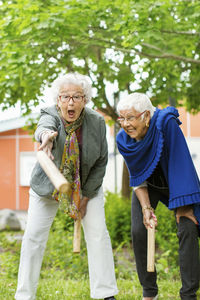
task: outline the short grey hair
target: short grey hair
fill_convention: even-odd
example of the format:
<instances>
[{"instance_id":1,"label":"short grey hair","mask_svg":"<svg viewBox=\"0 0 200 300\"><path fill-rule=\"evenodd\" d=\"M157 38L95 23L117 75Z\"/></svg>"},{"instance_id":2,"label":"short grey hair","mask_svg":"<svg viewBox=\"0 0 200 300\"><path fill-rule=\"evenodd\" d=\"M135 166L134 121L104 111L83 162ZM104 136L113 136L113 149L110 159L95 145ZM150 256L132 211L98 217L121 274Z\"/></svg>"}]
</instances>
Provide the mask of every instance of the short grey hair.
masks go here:
<instances>
[{"instance_id":1,"label":"short grey hair","mask_svg":"<svg viewBox=\"0 0 200 300\"><path fill-rule=\"evenodd\" d=\"M85 75L83 75L79 73L69 73L60 77L59 77L53 81L51 88L52 96L55 103L57 102L57 100L59 93L61 87L66 84L73 84L81 87L83 90L85 96L86 102L89 102L91 100L92 96L92 85L89 77Z\"/></svg>"},{"instance_id":2,"label":"short grey hair","mask_svg":"<svg viewBox=\"0 0 200 300\"><path fill-rule=\"evenodd\" d=\"M156 109L157 108L153 106L152 103L146 94L140 93L134 92L136 93L132 93L125 97L120 100L117 105L117 111L119 115L120 111L133 108L134 109L139 112L142 112L146 110L150 111L150 116L152 117Z\"/></svg>"}]
</instances>

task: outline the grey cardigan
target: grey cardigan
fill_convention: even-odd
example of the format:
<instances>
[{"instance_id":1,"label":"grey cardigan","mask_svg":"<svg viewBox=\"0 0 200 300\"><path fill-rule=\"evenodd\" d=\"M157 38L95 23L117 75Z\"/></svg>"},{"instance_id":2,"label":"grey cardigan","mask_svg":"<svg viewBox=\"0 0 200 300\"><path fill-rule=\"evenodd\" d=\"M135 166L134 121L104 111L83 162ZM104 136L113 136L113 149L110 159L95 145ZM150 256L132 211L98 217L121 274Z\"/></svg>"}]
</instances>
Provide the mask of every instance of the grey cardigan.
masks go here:
<instances>
[{"instance_id":1,"label":"grey cardigan","mask_svg":"<svg viewBox=\"0 0 200 300\"><path fill-rule=\"evenodd\" d=\"M106 134L106 128L104 118L98 113L93 110L86 107L85 110L85 114L82 126L82 146L81 169L81 183L82 195L91 198L95 196L102 184L108 157ZM54 163L59 168L61 163L66 135L63 123L56 109L56 106L52 106L41 110L41 114L35 134L35 138L38 142L42 132L46 130L58 131L58 136L57 136L53 146L52 153L54 156ZM37 162L32 172L30 186L38 195L43 196L50 197L54 189L52 184L40 166L38 162Z\"/></svg>"}]
</instances>

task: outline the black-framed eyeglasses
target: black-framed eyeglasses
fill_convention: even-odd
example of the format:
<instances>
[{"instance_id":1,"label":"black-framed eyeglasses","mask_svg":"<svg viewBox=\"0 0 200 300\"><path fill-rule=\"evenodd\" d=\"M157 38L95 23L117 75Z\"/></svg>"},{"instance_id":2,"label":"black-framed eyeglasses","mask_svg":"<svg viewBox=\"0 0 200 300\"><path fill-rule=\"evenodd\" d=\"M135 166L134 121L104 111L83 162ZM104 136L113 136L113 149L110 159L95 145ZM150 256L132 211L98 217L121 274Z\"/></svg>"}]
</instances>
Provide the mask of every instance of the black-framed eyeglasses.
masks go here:
<instances>
[{"instance_id":1,"label":"black-framed eyeglasses","mask_svg":"<svg viewBox=\"0 0 200 300\"><path fill-rule=\"evenodd\" d=\"M86 96L78 95L74 95L72 96L65 94L61 95L59 95L60 100L65 103L70 101L72 98L72 101L76 103L77 102L81 102L84 98Z\"/></svg>"},{"instance_id":2,"label":"black-framed eyeglasses","mask_svg":"<svg viewBox=\"0 0 200 300\"><path fill-rule=\"evenodd\" d=\"M125 121L130 122L134 121L134 120L139 118L140 116L146 112L146 110L136 116L131 116L133 115L126 117L118 117L118 121L121 123L124 123Z\"/></svg>"}]
</instances>

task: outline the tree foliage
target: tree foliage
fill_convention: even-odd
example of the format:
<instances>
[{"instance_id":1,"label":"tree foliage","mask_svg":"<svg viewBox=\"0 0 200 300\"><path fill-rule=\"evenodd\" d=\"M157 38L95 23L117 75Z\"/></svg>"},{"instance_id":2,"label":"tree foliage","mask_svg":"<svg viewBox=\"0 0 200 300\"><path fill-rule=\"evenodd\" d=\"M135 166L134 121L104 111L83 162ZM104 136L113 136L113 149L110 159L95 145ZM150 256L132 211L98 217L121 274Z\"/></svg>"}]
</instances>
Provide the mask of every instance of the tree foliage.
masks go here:
<instances>
[{"instance_id":1,"label":"tree foliage","mask_svg":"<svg viewBox=\"0 0 200 300\"><path fill-rule=\"evenodd\" d=\"M200 65L199 51L200 45L200 1L176 0L145 1L139 0L56 0L31 1L27 0L2 0L0 4L0 64L0 102L7 108L20 101L25 112L30 112L30 104L37 105L46 85L51 83L60 73L74 71L89 75L96 91L93 100L94 106L109 115L115 121L117 117L114 105L120 96L120 91L140 91L149 93L155 105L159 104L178 103L186 106L189 111L200 111L200 81L199 77Z\"/></svg>"}]
</instances>

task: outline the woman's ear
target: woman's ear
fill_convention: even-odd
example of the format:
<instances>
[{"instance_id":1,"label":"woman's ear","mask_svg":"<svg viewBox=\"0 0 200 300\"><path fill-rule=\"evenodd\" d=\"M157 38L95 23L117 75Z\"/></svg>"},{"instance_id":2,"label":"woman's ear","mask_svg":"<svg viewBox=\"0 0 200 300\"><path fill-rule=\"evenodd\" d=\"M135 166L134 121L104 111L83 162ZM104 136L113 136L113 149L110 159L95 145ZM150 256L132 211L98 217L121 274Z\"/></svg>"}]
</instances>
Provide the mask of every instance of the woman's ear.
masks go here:
<instances>
[{"instance_id":1,"label":"woman's ear","mask_svg":"<svg viewBox=\"0 0 200 300\"><path fill-rule=\"evenodd\" d=\"M59 97L57 97L57 104L59 108L60 106L60 104Z\"/></svg>"},{"instance_id":2,"label":"woman's ear","mask_svg":"<svg viewBox=\"0 0 200 300\"><path fill-rule=\"evenodd\" d=\"M151 112L147 110L145 116L145 123L148 128L149 126L151 117L150 113Z\"/></svg>"}]
</instances>

